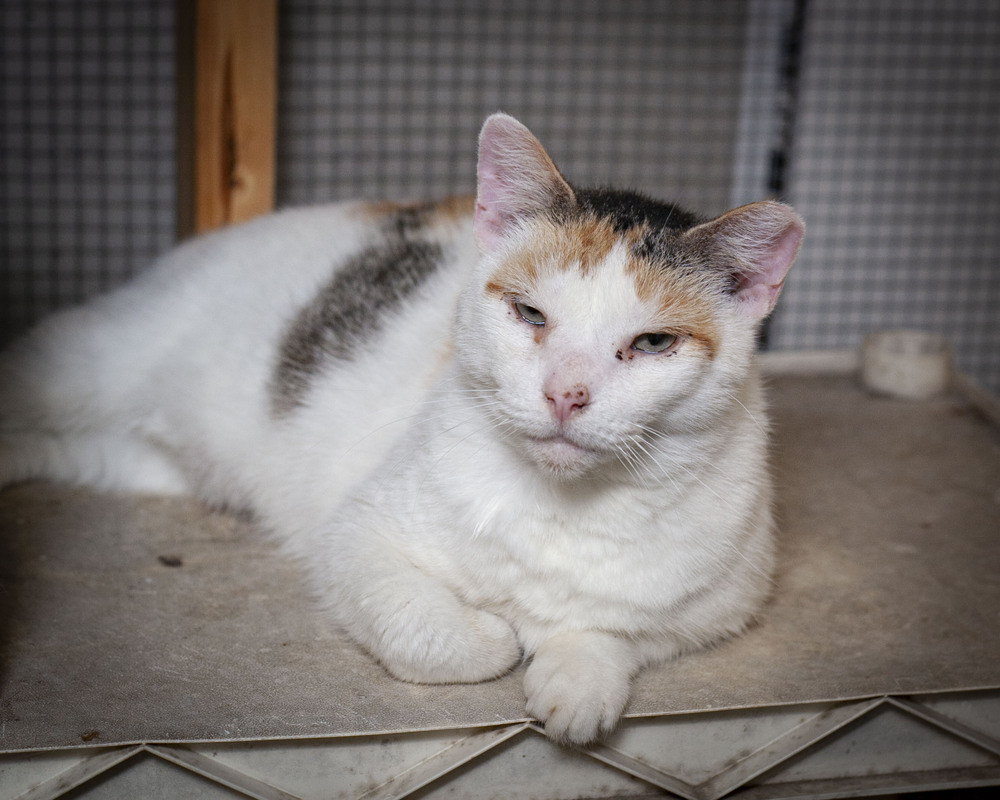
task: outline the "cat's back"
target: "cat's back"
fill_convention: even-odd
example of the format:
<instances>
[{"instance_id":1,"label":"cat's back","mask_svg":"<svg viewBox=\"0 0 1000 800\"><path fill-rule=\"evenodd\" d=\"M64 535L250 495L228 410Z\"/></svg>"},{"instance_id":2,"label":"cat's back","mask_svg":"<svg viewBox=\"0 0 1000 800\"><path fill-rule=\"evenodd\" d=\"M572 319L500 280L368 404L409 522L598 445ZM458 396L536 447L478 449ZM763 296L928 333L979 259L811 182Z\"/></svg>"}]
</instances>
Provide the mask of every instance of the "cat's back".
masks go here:
<instances>
[{"instance_id":1,"label":"cat's back","mask_svg":"<svg viewBox=\"0 0 1000 800\"><path fill-rule=\"evenodd\" d=\"M33 361L41 371L48 364L46 379L52 381L73 372L73 364L96 378L119 369L146 376L166 359L175 373L186 362L215 366L216 374L225 373L227 364L245 372L257 365L280 369L281 349L298 337L303 347L307 315L319 309L326 315L313 325L312 336L325 324L326 346L334 348L338 322L359 329L365 301L382 312L405 304L412 289L467 251L471 238L471 201L450 201L445 203L412 205L340 203L285 210L189 240L164 255L133 280L114 291L48 317L1 356L0 368L8 372L24 369Z\"/></svg>"},{"instance_id":2,"label":"cat's back","mask_svg":"<svg viewBox=\"0 0 1000 800\"><path fill-rule=\"evenodd\" d=\"M216 335L228 350L236 334L255 352L291 334L305 309L314 308L319 297L330 307L358 302L356 294L367 289L369 302L385 305L398 287L398 274L407 270L416 256L422 259L420 280L446 267L450 256L471 239L471 204L453 202L412 205L341 203L285 210L192 240L164 256L145 276L108 297L108 316L121 321L135 315L137 322L165 343L179 338L181 344L204 349ZM405 293L391 299L401 303L408 299ZM377 297L380 284L385 290L386 298ZM332 327L339 320L327 320Z\"/></svg>"},{"instance_id":3,"label":"cat's back","mask_svg":"<svg viewBox=\"0 0 1000 800\"><path fill-rule=\"evenodd\" d=\"M49 317L0 357L0 429L84 430L100 426L134 430L157 442L181 462L221 467L227 483L246 482L235 477L241 460L269 445L268 437L302 417L315 391L349 397L353 384L379 385L378 375L390 372L402 383L439 355L425 353L430 332L440 332L474 252L470 201L418 204L339 203L283 211L190 240L165 255L129 284L84 305ZM328 407L328 416L339 421L366 412L364 405L351 401ZM350 428L365 428L365 419L355 418Z\"/></svg>"},{"instance_id":4,"label":"cat's back","mask_svg":"<svg viewBox=\"0 0 1000 800\"><path fill-rule=\"evenodd\" d=\"M57 399L68 394L106 405L125 401L127 384L141 385L167 359L175 366L199 354L217 360L221 355L213 346L225 339L238 346L251 331L257 341L244 343L260 352L260 340L272 335L285 316L365 238L371 228L360 205L340 203L281 212L190 239L164 254L127 283L110 292L50 315L0 355L0 373L6 378L0 391L0 419L15 420L33 409L39 415L59 413ZM117 385L116 398L101 388L107 382Z\"/></svg>"}]
</instances>

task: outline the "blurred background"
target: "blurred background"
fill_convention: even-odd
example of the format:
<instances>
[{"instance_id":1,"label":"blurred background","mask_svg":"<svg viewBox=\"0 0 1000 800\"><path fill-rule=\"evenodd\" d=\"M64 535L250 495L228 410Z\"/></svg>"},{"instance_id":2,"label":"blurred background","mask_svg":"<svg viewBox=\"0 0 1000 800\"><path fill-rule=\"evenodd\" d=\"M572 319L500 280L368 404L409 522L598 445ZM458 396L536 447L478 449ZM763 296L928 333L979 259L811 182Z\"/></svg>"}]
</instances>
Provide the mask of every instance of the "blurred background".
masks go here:
<instances>
[{"instance_id":1,"label":"blurred background","mask_svg":"<svg viewBox=\"0 0 1000 800\"><path fill-rule=\"evenodd\" d=\"M628 185L711 216L739 203L774 196L795 204L809 225L806 243L766 335L771 350L853 348L870 331L904 326L941 333L953 342L959 368L1000 392L1000 5L990 0L749 0L494 0L364 1L280 0L278 16L277 206L346 198L431 198L474 191L476 137L484 116L500 108L518 117L539 136L573 183ZM177 10L163 0L3 0L0 17L0 344L46 313L124 281L177 241Z\"/></svg>"}]
</instances>

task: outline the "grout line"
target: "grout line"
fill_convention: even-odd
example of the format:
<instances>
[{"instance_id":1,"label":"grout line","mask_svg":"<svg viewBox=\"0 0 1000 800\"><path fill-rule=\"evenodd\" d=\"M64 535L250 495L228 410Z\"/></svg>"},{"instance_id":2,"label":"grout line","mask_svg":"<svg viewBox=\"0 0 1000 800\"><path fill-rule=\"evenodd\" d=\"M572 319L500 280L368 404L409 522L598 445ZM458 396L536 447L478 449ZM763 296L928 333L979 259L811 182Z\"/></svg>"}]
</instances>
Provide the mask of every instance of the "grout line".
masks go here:
<instances>
[{"instance_id":1,"label":"grout line","mask_svg":"<svg viewBox=\"0 0 1000 800\"><path fill-rule=\"evenodd\" d=\"M64 771L16 796L13 800L54 800L140 753L144 750L143 745L112 748L84 758Z\"/></svg>"},{"instance_id":2,"label":"grout line","mask_svg":"<svg viewBox=\"0 0 1000 800\"><path fill-rule=\"evenodd\" d=\"M397 775L362 795L363 800L400 800L441 777L476 759L504 742L520 734L531 726L528 722L477 731L459 739L429 758Z\"/></svg>"},{"instance_id":3,"label":"grout line","mask_svg":"<svg viewBox=\"0 0 1000 800\"><path fill-rule=\"evenodd\" d=\"M210 757L190 749L183 745L146 745L142 748L150 754L196 774L213 782L227 787L257 800L300 800L299 798Z\"/></svg>"},{"instance_id":4,"label":"grout line","mask_svg":"<svg viewBox=\"0 0 1000 800\"><path fill-rule=\"evenodd\" d=\"M890 704L924 721L939 729L943 730L996 756L1000 757L1000 740L911 699L903 697L890 697L888 700Z\"/></svg>"},{"instance_id":5,"label":"grout line","mask_svg":"<svg viewBox=\"0 0 1000 800\"><path fill-rule=\"evenodd\" d=\"M688 783L614 748L599 744L582 751L586 755L631 776L651 785L666 790L689 800L700 800L700 795L697 789Z\"/></svg>"},{"instance_id":6,"label":"grout line","mask_svg":"<svg viewBox=\"0 0 1000 800\"><path fill-rule=\"evenodd\" d=\"M655 786L665 789L690 800L712 800L723 796L853 722L881 705L886 698L880 696L870 699L833 705L800 723L701 784L693 786L672 775L642 762L615 748L599 745L584 752L594 758Z\"/></svg>"},{"instance_id":7,"label":"grout line","mask_svg":"<svg viewBox=\"0 0 1000 800\"><path fill-rule=\"evenodd\" d=\"M885 702L884 695L870 699L838 704L801 723L697 787L700 796L706 798L718 798L728 794L744 784L779 765L873 711Z\"/></svg>"}]
</instances>

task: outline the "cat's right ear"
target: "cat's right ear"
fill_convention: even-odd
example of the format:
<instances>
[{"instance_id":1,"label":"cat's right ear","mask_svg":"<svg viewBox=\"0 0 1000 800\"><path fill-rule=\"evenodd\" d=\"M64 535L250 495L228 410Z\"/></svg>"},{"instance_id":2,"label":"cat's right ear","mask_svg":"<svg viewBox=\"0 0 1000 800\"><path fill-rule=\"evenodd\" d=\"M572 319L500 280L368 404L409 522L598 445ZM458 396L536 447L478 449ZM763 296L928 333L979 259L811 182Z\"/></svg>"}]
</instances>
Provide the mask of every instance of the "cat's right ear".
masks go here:
<instances>
[{"instance_id":1,"label":"cat's right ear","mask_svg":"<svg viewBox=\"0 0 1000 800\"><path fill-rule=\"evenodd\" d=\"M796 257L806 229L801 218L790 206L775 201L762 201L739 207L688 231L685 236L704 252L711 264L728 272L732 282L732 295L739 311L756 320L761 320L772 311L781 292L785 277Z\"/></svg>"},{"instance_id":2,"label":"cat's right ear","mask_svg":"<svg viewBox=\"0 0 1000 800\"><path fill-rule=\"evenodd\" d=\"M482 249L490 250L506 237L521 220L563 208L568 208L575 204L574 193L540 143L526 127L509 115L499 113L488 117L482 129L479 142L478 179L474 226L477 241Z\"/></svg>"}]
</instances>

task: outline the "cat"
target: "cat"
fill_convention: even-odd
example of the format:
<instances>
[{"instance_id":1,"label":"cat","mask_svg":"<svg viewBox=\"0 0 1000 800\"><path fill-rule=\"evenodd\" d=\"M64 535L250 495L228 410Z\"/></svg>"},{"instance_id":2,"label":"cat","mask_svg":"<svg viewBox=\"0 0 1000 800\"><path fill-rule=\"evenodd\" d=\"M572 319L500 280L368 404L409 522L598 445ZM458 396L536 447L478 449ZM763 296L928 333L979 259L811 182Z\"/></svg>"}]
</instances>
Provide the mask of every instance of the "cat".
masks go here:
<instances>
[{"instance_id":1,"label":"cat","mask_svg":"<svg viewBox=\"0 0 1000 800\"><path fill-rule=\"evenodd\" d=\"M480 682L501 676L525 661L526 710L554 740L582 746L606 735L618 724L638 670L743 631L771 593L774 554L764 401L753 360L758 325L773 309L805 227L792 207L771 201L749 204L709 220L630 191L571 187L530 130L510 116L495 113L481 128L476 198L424 204L342 203L281 212L185 242L128 285L42 322L0 357L0 485L43 478L111 491L192 495L216 507L246 508L304 564L326 614L398 679L419 683Z\"/></svg>"}]
</instances>

